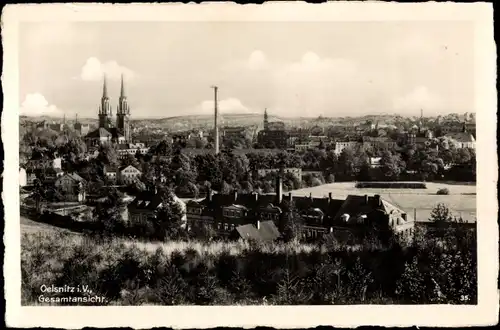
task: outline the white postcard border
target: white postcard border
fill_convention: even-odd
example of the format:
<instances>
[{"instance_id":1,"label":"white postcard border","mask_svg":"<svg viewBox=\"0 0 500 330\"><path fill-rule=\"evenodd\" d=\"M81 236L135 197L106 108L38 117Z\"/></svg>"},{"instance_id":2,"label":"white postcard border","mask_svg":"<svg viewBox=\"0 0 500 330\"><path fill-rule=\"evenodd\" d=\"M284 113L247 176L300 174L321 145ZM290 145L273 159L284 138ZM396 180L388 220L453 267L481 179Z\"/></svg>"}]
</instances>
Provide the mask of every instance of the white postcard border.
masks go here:
<instances>
[{"instance_id":1,"label":"white postcard border","mask_svg":"<svg viewBox=\"0 0 500 330\"><path fill-rule=\"evenodd\" d=\"M180 328L208 328L218 326L239 326L243 327L266 326L294 328L322 325L348 326L371 325L398 326L454 326L495 324L498 320L498 308L499 302L497 286L498 264L498 240L496 184L497 180L496 127L496 50L493 35L493 11L490 3L418 3L410 4L365 2L346 3L342 2L315 4L279 2L262 5L241 5L226 3L205 3L200 5L156 4L113 5L99 4L55 4L7 5L2 14L2 38L4 50L4 63L2 81L4 93L4 110L2 116L2 137L5 152L4 185L5 232L4 237L5 251L4 270L6 301L6 321L9 326L24 327L37 327L80 328L84 326L146 328L157 326ZM29 21L55 21L59 22L82 21L329 21L404 21L409 20L473 20L476 24L475 64L477 131L477 196L478 238L478 306L425 305L417 306L298 306L164 307L20 307L20 249L18 156L19 120L17 38L19 23Z\"/></svg>"}]
</instances>

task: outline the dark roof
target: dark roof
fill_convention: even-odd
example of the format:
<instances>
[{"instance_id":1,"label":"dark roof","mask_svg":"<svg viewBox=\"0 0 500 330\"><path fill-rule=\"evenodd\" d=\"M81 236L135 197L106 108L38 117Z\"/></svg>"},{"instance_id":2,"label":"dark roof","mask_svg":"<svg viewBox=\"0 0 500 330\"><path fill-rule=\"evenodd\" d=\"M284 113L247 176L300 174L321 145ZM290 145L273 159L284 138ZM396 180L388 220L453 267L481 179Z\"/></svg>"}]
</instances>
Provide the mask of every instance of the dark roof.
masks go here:
<instances>
[{"instance_id":1,"label":"dark roof","mask_svg":"<svg viewBox=\"0 0 500 330\"><path fill-rule=\"evenodd\" d=\"M152 211L157 209L160 204L162 203L162 199L160 195L156 193L148 192L143 192L139 194L138 194L134 200L126 206L130 209L145 210L147 210Z\"/></svg>"},{"instance_id":2,"label":"dark roof","mask_svg":"<svg viewBox=\"0 0 500 330\"><path fill-rule=\"evenodd\" d=\"M111 134L112 134L113 138L123 137L123 135L122 131L115 127L112 127L108 129Z\"/></svg>"},{"instance_id":3,"label":"dark roof","mask_svg":"<svg viewBox=\"0 0 500 330\"><path fill-rule=\"evenodd\" d=\"M460 132L456 133L450 133L445 135L445 136L457 141L458 142L474 142L474 139L471 133L463 132Z\"/></svg>"},{"instance_id":4,"label":"dark roof","mask_svg":"<svg viewBox=\"0 0 500 330\"><path fill-rule=\"evenodd\" d=\"M130 165L124 165L119 167L120 172L121 171L129 167L132 167L137 170L140 171L140 169L138 169L138 168L134 166L129 164Z\"/></svg>"},{"instance_id":5,"label":"dark roof","mask_svg":"<svg viewBox=\"0 0 500 330\"><path fill-rule=\"evenodd\" d=\"M391 138L387 137L377 137L363 136L362 138L363 142L394 142Z\"/></svg>"},{"instance_id":6,"label":"dark roof","mask_svg":"<svg viewBox=\"0 0 500 330\"><path fill-rule=\"evenodd\" d=\"M67 173L62 177L69 177L78 182L85 182L85 181L82 177L75 173Z\"/></svg>"},{"instance_id":7,"label":"dark roof","mask_svg":"<svg viewBox=\"0 0 500 330\"><path fill-rule=\"evenodd\" d=\"M259 240L261 239L256 227L254 225L250 224L240 226L236 227L236 230L242 239L250 239Z\"/></svg>"},{"instance_id":8,"label":"dark roof","mask_svg":"<svg viewBox=\"0 0 500 330\"><path fill-rule=\"evenodd\" d=\"M113 166L105 165L104 167L104 171L109 173L110 172L117 172L117 168Z\"/></svg>"},{"instance_id":9,"label":"dark roof","mask_svg":"<svg viewBox=\"0 0 500 330\"><path fill-rule=\"evenodd\" d=\"M381 205L377 205L377 199L368 195L364 196L354 195L348 195L346 199L337 213L334 218L334 222L339 222L343 214L349 214L349 221L356 219L359 215L370 213L376 209L383 209L384 207L383 202ZM368 203L366 202L368 198Z\"/></svg>"},{"instance_id":10,"label":"dark roof","mask_svg":"<svg viewBox=\"0 0 500 330\"><path fill-rule=\"evenodd\" d=\"M259 223L259 228L252 224L248 224L236 227L236 231L237 231L241 238L248 239L253 239L259 241L271 241L277 239L280 235L278 229L272 221L264 221Z\"/></svg>"},{"instance_id":11,"label":"dark roof","mask_svg":"<svg viewBox=\"0 0 500 330\"><path fill-rule=\"evenodd\" d=\"M95 138L108 137L112 137L112 135L107 129L103 128L99 128L95 130L90 132L85 136L88 138Z\"/></svg>"},{"instance_id":12,"label":"dark roof","mask_svg":"<svg viewBox=\"0 0 500 330\"><path fill-rule=\"evenodd\" d=\"M90 132L85 136L88 138L100 138L104 137L109 138L117 138L124 135L116 128L112 127L105 129L107 128L102 128L102 127Z\"/></svg>"},{"instance_id":13,"label":"dark roof","mask_svg":"<svg viewBox=\"0 0 500 330\"><path fill-rule=\"evenodd\" d=\"M274 240L280 237L280 234L278 229L274 223L273 221L262 221L264 222L260 222L258 232L264 241Z\"/></svg>"}]
</instances>

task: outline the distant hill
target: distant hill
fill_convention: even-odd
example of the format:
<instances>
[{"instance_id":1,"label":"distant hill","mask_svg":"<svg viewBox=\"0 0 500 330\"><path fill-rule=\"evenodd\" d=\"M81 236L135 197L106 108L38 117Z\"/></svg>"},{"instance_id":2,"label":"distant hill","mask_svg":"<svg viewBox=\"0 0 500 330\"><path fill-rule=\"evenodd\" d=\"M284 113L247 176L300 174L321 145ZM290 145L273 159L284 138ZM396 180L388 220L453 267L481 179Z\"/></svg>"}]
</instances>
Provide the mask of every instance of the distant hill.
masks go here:
<instances>
[{"instance_id":1,"label":"distant hill","mask_svg":"<svg viewBox=\"0 0 500 330\"><path fill-rule=\"evenodd\" d=\"M353 117L288 117L276 116L269 112L269 122L282 121L286 126L307 127L311 127L317 125L323 127L327 127L331 125L358 125L370 121L374 123L399 125L405 122L417 120L418 118L403 116L396 114L378 114ZM131 117L131 124L136 127L146 127L164 129L175 131L199 128L206 128L213 127L214 117L210 114L204 115L185 115L160 118L143 118ZM221 126L252 126L263 127L263 113L238 113L236 114L221 114L219 121ZM46 120L50 122L61 122L63 118L56 118L45 116L34 117L20 116L20 122L22 126L24 121L35 122ZM79 122L83 124L97 125L99 119L95 118L79 118ZM451 114L440 117L445 118L459 118L459 114ZM65 121L69 124L74 123L74 119Z\"/></svg>"}]
</instances>

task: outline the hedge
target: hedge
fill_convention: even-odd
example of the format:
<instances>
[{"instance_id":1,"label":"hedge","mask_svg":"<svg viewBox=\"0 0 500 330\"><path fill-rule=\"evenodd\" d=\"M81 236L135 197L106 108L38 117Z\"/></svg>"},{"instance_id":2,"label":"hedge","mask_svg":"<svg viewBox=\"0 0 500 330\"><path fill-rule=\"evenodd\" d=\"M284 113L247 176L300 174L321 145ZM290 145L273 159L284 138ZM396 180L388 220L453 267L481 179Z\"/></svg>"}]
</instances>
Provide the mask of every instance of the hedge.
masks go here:
<instances>
[{"instance_id":1,"label":"hedge","mask_svg":"<svg viewBox=\"0 0 500 330\"><path fill-rule=\"evenodd\" d=\"M399 189L425 189L427 188L425 183L423 182L357 182L356 184L356 188L368 188Z\"/></svg>"}]
</instances>

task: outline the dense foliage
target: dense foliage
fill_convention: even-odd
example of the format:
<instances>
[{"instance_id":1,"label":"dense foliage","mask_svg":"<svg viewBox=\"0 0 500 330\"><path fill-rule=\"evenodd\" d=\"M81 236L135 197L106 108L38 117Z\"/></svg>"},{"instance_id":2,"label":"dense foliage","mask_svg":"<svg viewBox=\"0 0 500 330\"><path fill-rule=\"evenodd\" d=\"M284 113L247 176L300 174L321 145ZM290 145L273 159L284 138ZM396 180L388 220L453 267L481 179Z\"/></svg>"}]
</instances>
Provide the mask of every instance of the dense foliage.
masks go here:
<instances>
[{"instance_id":1,"label":"dense foliage","mask_svg":"<svg viewBox=\"0 0 500 330\"><path fill-rule=\"evenodd\" d=\"M129 305L152 304L166 305L189 304L205 305L250 304L394 304L439 303L465 304L476 303L477 296L476 249L474 234L469 232L437 239L422 233L412 246L404 248L396 245L383 249L367 245L355 248L343 246L328 250L321 246L305 246L294 242L269 245L260 245L246 242L228 243L171 243L149 247L128 241L104 241L72 234L25 234L22 238L22 301L24 305L39 304L40 285L75 286L85 283L93 291L92 295L105 297L107 305ZM44 293L44 296L64 296L64 293Z\"/></svg>"},{"instance_id":2,"label":"dense foliage","mask_svg":"<svg viewBox=\"0 0 500 330\"><path fill-rule=\"evenodd\" d=\"M256 149L238 150L226 147L218 156L208 152L191 153L181 149L177 142L172 144L164 140L152 145L148 154L128 155L120 160L114 147L101 147L91 156L85 153L86 147L80 138L67 132L48 136L42 131L27 133L21 143L27 159L51 159L58 155L62 156L63 171L79 173L89 184L88 190L97 190L106 183L105 168L129 165L133 165L142 171L141 184L134 184L128 191L141 191L150 184L160 181L163 185L172 187L178 196L192 197L204 195L207 182L211 183L213 189L222 192L235 189L244 192L257 191L266 193L274 191L274 175L256 176L257 169L301 168L303 173L301 178L287 173L284 178L284 189L289 190L338 181L407 181L440 180L475 181L476 156L474 149L457 149L451 141L444 138L434 139L426 146L404 145L390 149L368 147L348 148L337 154L330 146L299 152L290 152L282 150L271 152L263 152ZM370 157L381 157L379 166L370 166Z\"/></svg>"}]
</instances>

